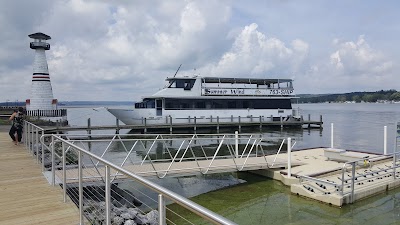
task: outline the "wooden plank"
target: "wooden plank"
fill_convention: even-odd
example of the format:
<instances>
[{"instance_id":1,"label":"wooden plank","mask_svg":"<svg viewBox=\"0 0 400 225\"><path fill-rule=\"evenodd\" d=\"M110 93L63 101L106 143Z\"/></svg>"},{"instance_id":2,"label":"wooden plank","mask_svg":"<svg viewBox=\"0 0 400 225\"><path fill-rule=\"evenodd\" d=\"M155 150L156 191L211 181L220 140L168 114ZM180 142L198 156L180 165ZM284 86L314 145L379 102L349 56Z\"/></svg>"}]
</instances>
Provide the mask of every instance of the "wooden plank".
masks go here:
<instances>
[{"instance_id":1,"label":"wooden plank","mask_svg":"<svg viewBox=\"0 0 400 225\"><path fill-rule=\"evenodd\" d=\"M70 200L66 203L63 202L62 191L59 186L54 187L50 186L41 172L41 168L30 155L22 145L15 146L11 140L7 132L0 132L0 224L14 225L27 224L79 224L79 212L76 206Z\"/></svg>"}]
</instances>

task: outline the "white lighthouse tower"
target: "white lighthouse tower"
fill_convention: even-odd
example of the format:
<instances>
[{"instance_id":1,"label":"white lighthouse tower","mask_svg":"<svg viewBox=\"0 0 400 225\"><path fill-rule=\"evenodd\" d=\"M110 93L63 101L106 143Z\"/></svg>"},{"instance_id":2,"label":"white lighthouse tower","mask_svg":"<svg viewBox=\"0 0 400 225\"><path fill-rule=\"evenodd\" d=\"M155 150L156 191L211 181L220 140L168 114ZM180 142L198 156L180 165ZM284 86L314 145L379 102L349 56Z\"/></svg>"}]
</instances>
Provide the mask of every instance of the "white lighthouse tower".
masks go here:
<instances>
[{"instance_id":1,"label":"white lighthouse tower","mask_svg":"<svg viewBox=\"0 0 400 225\"><path fill-rule=\"evenodd\" d=\"M30 43L30 48L35 50L35 56L34 60L32 81L30 99L26 99L26 107L28 111L39 110L57 110L57 99L53 99L52 89L48 67L46 57L45 51L50 49L50 44L45 41L51 39L51 37L45 34L41 33L35 33L28 36L35 40Z\"/></svg>"}]
</instances>

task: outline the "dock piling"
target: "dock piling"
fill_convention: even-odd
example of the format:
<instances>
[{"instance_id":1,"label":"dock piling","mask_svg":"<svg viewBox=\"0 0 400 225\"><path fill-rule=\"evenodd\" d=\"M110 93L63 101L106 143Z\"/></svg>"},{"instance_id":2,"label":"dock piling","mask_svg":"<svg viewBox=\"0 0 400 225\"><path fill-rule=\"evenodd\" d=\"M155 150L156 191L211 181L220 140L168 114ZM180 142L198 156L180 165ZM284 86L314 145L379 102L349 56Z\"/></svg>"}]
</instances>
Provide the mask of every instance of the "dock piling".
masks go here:
<instances>
[{"instance_id":1,"label":"dock piling","mask_svg":"<svg viewBox=\"0 0 400 225\"><path fill-rule=\"evenodd\" d=\"M196 134L197 127L196 126L197 121L196 120L196 115L194 118L194 133Z\"/></svg>"},{"instance_id":2,"label":"dock piling","mask_svg":"<svg viewBox=\"0 0 400 225\"><path fill-rule=\"evenodd\" d=\"M116 130L116 134L119 134L119 129L120 131L119 124L119 119L116 118L116 123L117 129Z\"/></svg>"},{"instance_id":3,"label":"dock piling","mask_svg":"<svg viewBox=\"0 0 400 225\"><path fill-rule=\"evenodd\" d=\"M333 146L334 144L333 145L334 139L333 135L334 129L334 125L335 124L331 123L331 148L333 148Z\"/></svg>"},{"instance_id":4,"label":"dock piling","mask_svg":"<svg viewBox=\"0 0 400 225\"><path fill-rule=\"evenodd\" d=\"M217 132L218 134L220 129L219 124L219 116L217 116Z\"/></svg>"},{"instance_id":5,"label":"dock piling","mask_svg":"<svg viewBox=\"0 0 400 225\"><path fill-rule=\"evenodd\" d=\"M144 132L146 135L147 131L147 120L148 119L144 118Z\"/></svg>"},{"instance_id":6,"label":"dock piling","mask_svg":"<svg viewBox=\"0 0 400 225\"><path fill-rule=\"evenodd\" d=\"M238 120L239 132L241 132L241 118L242 117L238 116Z\"/></svg>"},{"instance_id":7,"label":"dock piling","mask_svg":"<svg viewBox=\"0 0 400 225\"><path fill-rule=\"evenodd\" d=\"M291 176L291 139L289 136L287 139L287 148L288 160L287 164L288 163L287 175L289 179Z\"/></svg>"},{"instance_id":8,"label":"dock piling","mask_svg":"<svg viewBox=\"0 0 400 225\"><path fill-rule=\"evenodd\" d=\"M92 139L91 132L91 118L88 118L87 123L87 129L88 139L90 140ZM91 150L91 143L89 140L88 144L88 148L90 152Z\"/></svg>"},{"instance_id":9,"label":"dock piling","mask_svg":"<svg viewBox=\"0 0 400 225\"><path fill-rule=\"evenodd\" d=\"M169 116L170 120L170 129L169 127L170 131L170 134L172 134L172 116Z\"/></svg>"}]
</instances>

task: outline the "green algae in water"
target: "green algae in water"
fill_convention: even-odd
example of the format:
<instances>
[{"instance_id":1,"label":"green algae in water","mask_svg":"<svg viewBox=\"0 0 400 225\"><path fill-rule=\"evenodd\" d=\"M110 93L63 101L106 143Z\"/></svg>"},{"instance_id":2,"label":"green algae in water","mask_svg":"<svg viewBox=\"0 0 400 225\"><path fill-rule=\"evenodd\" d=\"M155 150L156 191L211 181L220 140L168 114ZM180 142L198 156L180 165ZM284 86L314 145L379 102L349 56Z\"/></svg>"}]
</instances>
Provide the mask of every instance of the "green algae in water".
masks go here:
<instances>
[{"instance_id":1,"label":"green algae in water","mask_svg":"<svg viewBox=\"0 0 400 225\"><path fill-rule=\"evenodd\" d=\"M225 217L238 224L245 225L267 224L272 225L287 224L298 225L321 224L334 225L338 224L355 225L361 224L366 225L380 224L385 225L400 224L400 196L399 189L397 189L362 200L350 205L346 205L340 208L316 201L304 198L290 193L289 187L283 185L281 182L249 173L238 173L238 177L247 181L247 183L240 184L235 186L207 193L191 198L191 200ZM184 215L192 224L211 224L203 219L180 206L176 204L172 204L167 207L181 215ZM190 224L190 223L178 217L167 209L167 218L177 224Z\"/></svg>"}]
</instances>

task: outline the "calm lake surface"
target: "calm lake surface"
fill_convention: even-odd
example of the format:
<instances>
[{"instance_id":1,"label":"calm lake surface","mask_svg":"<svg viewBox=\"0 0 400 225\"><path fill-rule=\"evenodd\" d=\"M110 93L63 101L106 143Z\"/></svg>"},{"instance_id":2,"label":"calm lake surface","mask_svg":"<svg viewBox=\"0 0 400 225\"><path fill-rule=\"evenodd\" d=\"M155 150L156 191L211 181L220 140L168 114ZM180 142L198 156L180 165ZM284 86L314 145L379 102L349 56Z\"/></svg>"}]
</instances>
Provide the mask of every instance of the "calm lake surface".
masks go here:
<instances>
[{"instance_id":1,"label":"calm lake surface","mask_svg":"<svg viewBox=\"0 0 400 225\"><path fill-rule=\"evenodd\" d=\"M186 178L186 182L177 182L173 180L157 181L162 185L167 186L178 193L189 197L197 195L193 200L239 224L340 224L400 224L400 190L397 189L339 208L320 203L313 200L308 200L291 194L289 188L277 181L244 174L222 176ZM383 153L383 136L384 126L388 126L388 153L392 153L395 148L396 124L400 119L400 104L381 104L373 103L339 104L307 104L293 105L299 107L302 115L306 118L311 114L311 120L319 120L319 116L323 115L324 129L305 129L263 130L263 136L268 137L293 137L296 142L295 149L300 149L316 147L329 147L331 138L331 123L334 123L334 147L376 153ZM85 125L90 116L92 125L115 124L115 118L103 108L99 107L94 110L90 108L68 108L68 119L71 125ZM239 182L240 178L249 182L233 186L228 186ZM128 106L120 106L125 109ZM194 182L197 186L193 186Z\"/></svg>"}]
</instances>

